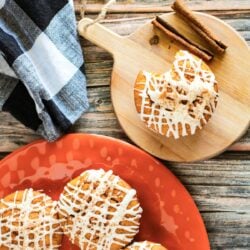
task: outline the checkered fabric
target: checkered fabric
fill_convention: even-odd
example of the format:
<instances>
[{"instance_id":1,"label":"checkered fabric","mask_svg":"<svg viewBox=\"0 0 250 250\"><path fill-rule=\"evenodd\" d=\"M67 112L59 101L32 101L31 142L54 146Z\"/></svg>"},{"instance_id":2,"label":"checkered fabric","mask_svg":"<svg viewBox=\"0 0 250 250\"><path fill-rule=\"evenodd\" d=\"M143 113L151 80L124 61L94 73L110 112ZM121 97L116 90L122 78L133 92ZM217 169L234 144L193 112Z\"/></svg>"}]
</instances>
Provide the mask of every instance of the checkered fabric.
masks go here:
<instances>
[{"instance_id":1,"label":"checkered fabric","mask_svg":"<svg viewBox=\"0 0 250 250\"><path fill-rule=\"evenodd\" d=\"M28 127L36 131L50 141L55 140L63 134L79 117L88 107L86 87L86 80L83 68L84 64L82 52L78 40L76 28L76 21L74 13L72 0L0 0L0 110L9 112L16 118Z\"/></svg>"}]
</instances>

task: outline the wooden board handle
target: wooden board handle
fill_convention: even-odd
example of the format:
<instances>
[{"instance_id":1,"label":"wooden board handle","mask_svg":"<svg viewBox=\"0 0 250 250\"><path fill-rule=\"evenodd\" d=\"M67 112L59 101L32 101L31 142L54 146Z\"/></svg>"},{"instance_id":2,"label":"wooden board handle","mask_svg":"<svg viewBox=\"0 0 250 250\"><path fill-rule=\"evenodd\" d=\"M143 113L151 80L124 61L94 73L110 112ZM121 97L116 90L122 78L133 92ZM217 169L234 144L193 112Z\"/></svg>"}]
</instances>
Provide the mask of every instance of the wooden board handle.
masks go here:
<instances>
[{"instance_id":1,"label":"wooden board handle","mask_svg":"<svg viewBox=\"0 0 250 250\"><path fill-rule=\"evenodd\" d=\"M93 24L87 27L85 26L89 24L94 20L88 18L84 18L79 22L78 26L78 30L79 34L85 38L98 46L103 48L109 52L114 55L116 51L118 51L121 49L122 43L123 38L117 34L98 23Z\"/></svg>"}]
</instances>

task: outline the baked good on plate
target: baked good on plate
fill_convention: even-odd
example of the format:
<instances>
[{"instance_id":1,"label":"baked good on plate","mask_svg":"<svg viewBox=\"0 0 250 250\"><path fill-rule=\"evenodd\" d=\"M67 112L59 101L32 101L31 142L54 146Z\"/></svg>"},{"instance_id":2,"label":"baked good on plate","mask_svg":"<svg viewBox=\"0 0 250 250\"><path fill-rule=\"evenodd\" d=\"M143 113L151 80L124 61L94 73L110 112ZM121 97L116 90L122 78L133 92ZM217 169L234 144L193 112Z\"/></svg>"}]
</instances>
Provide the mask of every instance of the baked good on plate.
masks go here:
<instances>
[{"instance_id":1,"label":"baked good on plate","mask_svg":"<svg viewBox=\"0 0 250 250\"><path fill-rule=\"evenodd\" d=\"M134 88L134 98L136 109L141 119L151 130L164 136L178 138L182 136L191 135L195 133L198 128L202 128L208 121L211 117L216 108L218 97L218 89L214 74L208 66L200 59L187 51L180 50L176 55L172 67L169 71L162 74L157 74L145 71L140 72L136 80Z\"/></svg>"},{"instance_id":2,"label":"baked good on plate","mask_svg":"<svg viewBox=\"0 0 250 250\"><path fill-rule=\"evenodd\" d=\"M62 231L61 229L57 211L57 202L53 201L50 197L45 194L30 189L26 189L21 191L17 191L0 200L0 249L3 250L25 249L29 250L36 249L59 249L62 238Z\"/></svg>"},{"instance_id":3,"label":"baked good on plate","mask_svg":"<svg viewBox=\"0 0 250 250\"><path fill-rule=\"evenodd\" d=\"M161 245L157 243L155 243L148 241L145 241L141 242L135 242L127 247L125 250L167 250L166 248Z\"/></svg>"},{"instance_id":4,"label":"baked good on plate","mask_svg":"<svg viewBox=\"0 0 250 250\"><path fill-rule=\"evenodd\" d=\"M88 170L84 172L78 177L68 183L60 196L58 205L60 217L66 220L62 224L64 232L74 244L78 245L82 249L101 250L112 249L120 249L130 243L139 230L139 220L141 216L142 210L136 196L136 191L129 186L124 180L117 176L113 175L112 171L105 171L101 169L99 170Z\"/></svg>"}]
</instances>

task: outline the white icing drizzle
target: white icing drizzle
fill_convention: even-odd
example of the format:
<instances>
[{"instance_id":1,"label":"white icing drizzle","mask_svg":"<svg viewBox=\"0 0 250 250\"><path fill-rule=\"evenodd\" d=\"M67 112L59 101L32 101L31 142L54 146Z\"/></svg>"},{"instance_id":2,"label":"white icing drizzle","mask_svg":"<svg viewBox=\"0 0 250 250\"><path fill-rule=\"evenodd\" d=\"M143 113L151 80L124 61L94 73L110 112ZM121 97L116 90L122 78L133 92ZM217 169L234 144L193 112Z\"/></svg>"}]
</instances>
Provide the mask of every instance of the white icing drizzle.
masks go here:
<instances>
[{"instance_id":1,"label":"white icing drizzle","mask_svg":"<svg viewBox=\"0 0 250 250\"><path fill-rule=\"evenodd\" d=\"M208 123L204 116L206 114L211 115L215 109L217 101L218 94L215 90L215 84L216 82L214 74L209 70L202 69L202 60L195 57L187 51L179 51L176 56L171 70L159 76L149 72L143 71L143 73L146 79L144 90L137 90L142 100L140 113L140 117L142 121L146 122L149 128L154 127L152 128L167 137L174 136L174 138L179 138L178 124L181 124L182 130L182 136L186 136L188 134L185 124L189 125L192 134L194 134L197 128L202 128L201 121ZM163 132L163 125L168 125L168 129L166 133ZM151 110L150 114L146 114L144 110ZM177 77L173 78L174 71ZM183 63L182 67L180 63Z\"/></svg>"},{"instance_id":2,"label":"white icing drizzle","mask_svg":"<svg viewBox=\"0 0 250 250\"><path fill-rule=\"evenodd\" d=\"M0 248L4 246L12 250L21 250L19 249L32 250L36 249L53 250L57 249L61 246L52 241L56 234L62 234L60 227L60 223L57 217L57 202L50 200L52 199L43 193L35 192L31 189L27 189L22 191L16 191L14 194L14 201L7 201L3 199L0 201L1 205L0 212ZM17 200L19 192L23 192L22 199L21 201ZM31 218L31 214L37 213L35 218ZM4 233L3 228L6 232Z\"/></svg>"},{"instance_id":3,"label":"white icing drizzle","mask_svg":"<svg viewBox=\"0 0 250 250\"><path fill-rule=\"evenodd\" d=\"M135 242L131 245L126 248L126 250L152 250L154 246L155 247L157 246L162 248L163 250L163 248L160 244L156 243L153 243L148 241L144 241L142 242Z\"/></svg>"},{"instance_id":4,"label":"white icing drizzle","mask_svg":"<svg viewBox=\"0 0 250 250\"><path fill-rule=\"evenodd\" d=\"M61 195L59 201L59 210L62 215L66 217L71 217L73 223L66 223L64 230L69 236L73 243L77 238L81 249L91 249L102 250L111 249L111 245L114 243L123 246L129 243L138 231L139 227L139 220L141 216L142 210L139 204L132 206L129 209L128 206L132 201L136 201L136 191L131 188L123 187L118 183L122 180L117 176L112 175L112 171L105 172L103 169L98 170L89 170L84 172L79 176L84 178L84 182L80 177L77 182L73 186L70 182L66 185L64 191ZM120 202L114 202L111 200L118 196L124 197ZM127 226L120 223L126 221L134 224L129 226ZM89 185L88 189L83 190L83 187L87 182ZM107 195L107 197L103 197L103 195Z\"/></svg>"}]
</instances>

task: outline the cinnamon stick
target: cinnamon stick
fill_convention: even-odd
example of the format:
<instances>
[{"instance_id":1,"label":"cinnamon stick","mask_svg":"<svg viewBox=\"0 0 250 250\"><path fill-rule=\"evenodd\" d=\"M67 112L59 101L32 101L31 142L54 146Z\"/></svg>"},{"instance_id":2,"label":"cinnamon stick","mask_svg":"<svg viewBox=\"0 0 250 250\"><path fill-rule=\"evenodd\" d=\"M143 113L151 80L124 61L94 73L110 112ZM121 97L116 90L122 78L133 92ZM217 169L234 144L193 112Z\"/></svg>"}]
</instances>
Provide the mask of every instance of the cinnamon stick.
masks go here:
<instances>
[{"instance_id":1,"label":"cinnamon stick","mask_svg":"<svg viewBox=\"0 0 250 250\"><path fill-rule=\"evenodd\" d=\"M196 55L206 61L208 61L212 60L213 56L213 54L191 41L183 35L180 33L172 26L164 20L158 16L152 22L153 25L158 28L162 31L168 36L176 41L177 41L186 47L192 53Z\"/></svg>"},{"instance_id":2,"label":"cinnamon stick","mask_svg":"<svg viewBox=\"0 0 250 250\"><path fill-rule=\"evenodd\" d=\"M211 30L210 30L193 14L192 10L191 10L185 5L183 0L176 0L171 7L172 7L172 9L176 11L176 13L180 15L191 27L193 29L205 40L216 53L222 54L226 50L227 46L214 35Z\"/></svg>"}]
</instances>

